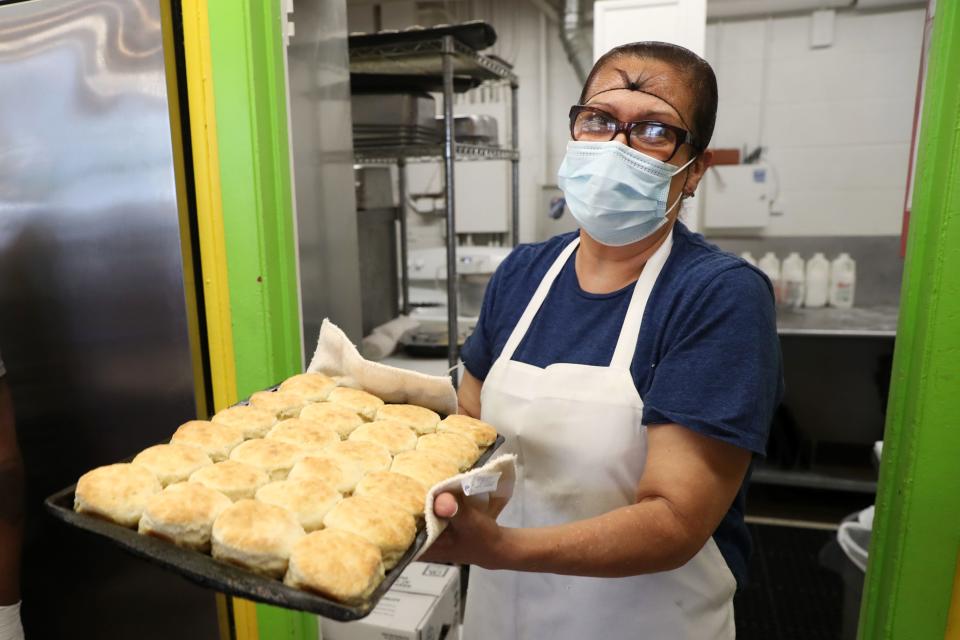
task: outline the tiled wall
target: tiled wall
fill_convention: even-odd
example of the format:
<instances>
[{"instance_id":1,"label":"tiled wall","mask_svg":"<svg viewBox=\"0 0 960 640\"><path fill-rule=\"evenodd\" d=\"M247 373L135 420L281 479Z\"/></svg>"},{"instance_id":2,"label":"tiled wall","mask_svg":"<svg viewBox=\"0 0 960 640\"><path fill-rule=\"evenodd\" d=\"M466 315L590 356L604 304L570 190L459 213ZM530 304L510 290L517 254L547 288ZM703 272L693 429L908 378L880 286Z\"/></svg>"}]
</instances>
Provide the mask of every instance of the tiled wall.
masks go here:
<instances>
[{"instance_id":1,"label":"tiled wall","mask_svg":"<svg viewBox=\"0 0 960 640\"><path fill-rule=\"evenodd\" d=\"M874 235L899 235L900 231L924 17L922 8L869 13L848 11L836 13L834 44L828 48L810 48L811 15L804 15L723 22L708 24L706 56L718 74L720 103L714 147L765 147L780 179L779 212L764 231L767 236Z\"/></svg>"}]
</instances>

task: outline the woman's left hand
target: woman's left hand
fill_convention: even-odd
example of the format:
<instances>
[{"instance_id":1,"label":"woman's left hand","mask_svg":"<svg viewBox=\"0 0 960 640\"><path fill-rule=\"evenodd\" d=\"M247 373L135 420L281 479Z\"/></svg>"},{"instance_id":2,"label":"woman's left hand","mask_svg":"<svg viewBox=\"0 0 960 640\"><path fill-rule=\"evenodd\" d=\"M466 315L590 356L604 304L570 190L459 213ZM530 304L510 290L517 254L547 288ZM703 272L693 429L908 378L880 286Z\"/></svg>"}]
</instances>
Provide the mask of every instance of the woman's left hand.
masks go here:
<instances>
[{"instance_id":1,"label":"woman's left hand","mask_svg":"<svg viewBox=\"0 0 960 640\"><path fill-rule=\"evenodd\" d=\"M492 499L482 508L473 500L449 493L443 493L436 496L434 503L434 514L449 521L446 529L421 559L425 561L476 565L488 569L504 568L507 536L509 530L500 527L495 520L506 501L500 499Z\"/></svg>"}]
</instances>

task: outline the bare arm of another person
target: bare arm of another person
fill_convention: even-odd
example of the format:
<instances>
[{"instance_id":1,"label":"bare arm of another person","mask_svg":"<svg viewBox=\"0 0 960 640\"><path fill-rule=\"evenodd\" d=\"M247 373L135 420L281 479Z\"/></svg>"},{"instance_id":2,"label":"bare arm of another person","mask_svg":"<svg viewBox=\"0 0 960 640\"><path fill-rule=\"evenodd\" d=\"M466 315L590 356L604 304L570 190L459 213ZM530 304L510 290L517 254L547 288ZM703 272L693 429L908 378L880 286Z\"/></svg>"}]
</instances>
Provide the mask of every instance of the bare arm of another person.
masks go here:
<instances>
[{"instance_id":1,"label":"bare arm of another person","mask_svg":"<svg viewBox=\"0 0 960 640\"><path fill-rule=\"evenodd\" d=\"M435 509L438 515L451 518L449 528L427 554L430 560L474 564L487 568L602 577L620 577L669 570L682 566L702 548L716 529L739 489L751 459L751 452L702 435L675 423L648 427L648 455L644 473L638 485L635 503L589 519L544 528L507 528L497 525L495 512L482 511L463 501L459 505L452 494L442 494L436 498ZM461 388L461 406L465 413L479 412L479 391L482 383L467 375Z\"/></svg>"},{"instance_id":2,"label":"bare arm of another person","mask_svg":"<svg viewBox=\"0 0 960 640\"><path fill-rule=\"evenodd\" d=\"M17 442L14 424L14 413L11 395L5 376L0 378L0 606L15 604L20 600L19 579L20 552L22 543L24 519L24 468Z\"/></svg>"}]
</instances>

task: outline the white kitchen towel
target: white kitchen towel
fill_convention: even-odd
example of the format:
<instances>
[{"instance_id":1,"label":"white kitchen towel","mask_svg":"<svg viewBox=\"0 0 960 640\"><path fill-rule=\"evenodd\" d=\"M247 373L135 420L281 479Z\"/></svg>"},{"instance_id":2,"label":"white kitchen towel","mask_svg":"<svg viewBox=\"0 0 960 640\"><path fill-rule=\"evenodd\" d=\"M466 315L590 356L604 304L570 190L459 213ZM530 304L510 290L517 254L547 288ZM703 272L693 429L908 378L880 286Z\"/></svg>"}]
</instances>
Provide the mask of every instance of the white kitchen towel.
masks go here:
<instances>
[{"instance_id":1,"label":"white kitchen towel","mask_svg":"<svg viewBox=\"0 0 960 640\"><path fill-rule=\"evenodd\" d=\"M24 640L24 634L20 617L20 611L21 603L17 601L16 605L0 606L0 640Z\"/></svg>"},{"instance_id":2,"label":"white kitchen towel","mask_svg":"<svg viewBox=\"0 0 960 640\"><path fill-rule=\"evenodd\" d=\"M456 392L448 376L433 376L365 360L343 331L327 319L323 320L315 353L307 371L318 372L333 376L344 376L351 379L359 387L390 403L408 403L426 407L444 415L455 414L458 408Z\"/></svg>"},{"instance_id":3,"label":"white kitchen towel","mask_svg":"<svg viewBox=\"0 0 960 640\"><path fill-rule=\"evenodd\" d=\"M517 474L516 454L503 454L489 461L480 467L452 477L435 485L428 491L425 503L425 520L428 537L424 545L420 550L414 560L423 555L442 533L446 527L448 520L435 515L433 509L434 498L440 493L447 492L459 494L459 500L469 500L478 508L491 509L493 515L497 516L512 496Z\"/></svg>"}]
</instances>

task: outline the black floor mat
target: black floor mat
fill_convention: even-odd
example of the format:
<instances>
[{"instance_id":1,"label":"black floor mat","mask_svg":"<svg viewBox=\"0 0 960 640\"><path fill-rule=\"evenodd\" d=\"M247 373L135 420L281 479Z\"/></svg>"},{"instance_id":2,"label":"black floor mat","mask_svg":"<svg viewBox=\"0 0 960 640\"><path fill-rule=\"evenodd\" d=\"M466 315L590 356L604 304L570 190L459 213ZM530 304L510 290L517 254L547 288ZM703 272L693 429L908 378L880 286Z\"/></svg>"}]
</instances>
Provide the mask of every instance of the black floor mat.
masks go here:
<instances>
[{"instance_id":1,"label":"black floor mat","mask_svg":"<svg viewBox=\"0 0 960 640\"><path fill-rule=\"evenodd\" d=\"M735 596L735 611L738 640L844 640L842 629L843 604L845 586L839 574L820 566L819 553L836 536L833 531L778 526L750 525L754 546L750 567L750 582Z\"/></svg>"}]
</instances>

